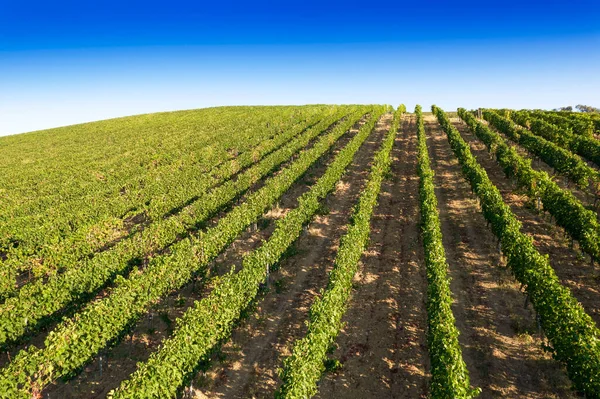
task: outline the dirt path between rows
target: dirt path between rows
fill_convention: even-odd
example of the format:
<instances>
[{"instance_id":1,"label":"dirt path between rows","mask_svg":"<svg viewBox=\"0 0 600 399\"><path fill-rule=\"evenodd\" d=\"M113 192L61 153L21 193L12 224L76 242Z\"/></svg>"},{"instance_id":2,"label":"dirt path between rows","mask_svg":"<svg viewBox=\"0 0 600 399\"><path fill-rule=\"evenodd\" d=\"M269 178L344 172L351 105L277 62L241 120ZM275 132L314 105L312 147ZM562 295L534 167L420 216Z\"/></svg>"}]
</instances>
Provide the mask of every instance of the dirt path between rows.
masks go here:
<instances>
[{"instance_id":1,"label":"dirt path between rows","mask_svg":"<svg viewBox=\"0 0 600 399\"><path fill-rule=\"evenodd\" d=\"M522 231L532 236L536 247L542 254L546 254L550 257L550 261L562 284L569 288L573 294L581 303L596 323L600 323L600 292L599 288L600 276L600 269L598 265L592 266L588 256L582 256L580 251L570 247L570 240L563 229L550 221L550 215L540 213L531 206L529 199L525 194L521 194L513 181L507 179L495 159L491 159L484 144L465 126L455 124L463 137L470 145L472 151L500 191L505 201L523 225Z\"/></svg>"},{"instance_id":2,"label":"dirt path between rows","mask_svg":"<svg viewBox=\"0 0 600 399\"><path fill-rule=\"evenodd\" d=\"M203 376L197 376L194 382L196 398L255 398L272 397L280 382L276 370L282 366L282 357L290 354L291 343L305 334L308 310L319 290L326 285L328 272L332 265L340 239L345 230L352 208L368 176L370 162L391 122L391 113L381 119L372 135L363 144L333 194L324 201L325 214L317 216L307 230L294 245L293 255L282 262L278 271L271 274L269 291L257 305L256 311L235 331L230 341L223 348L219 356L222 360Z\"/></svg>"},{"instance_id":3,"label":"dirt path between rows","mask_svg":"<svg viewBox=\"0 0 600 399\"><path fill-rule=\"evenodd\" d=\"M511 140L504 134L484 120L480 120L480 122L484 123L492 130L500 135L510 146L514 147L521 156L532 159L532 168L536 170L547 172L551 176L555 176L554 181L563 189L571 191L575 197L581 201L586 207L593 207L595 199L594 191L594 187L591 186L584 190L580 188L563 175L558 174L553 168L534 154L530 152L519 144ZM471 130L463 123L454 123L460 132L468 132Z\"/></svg>"},{"instance_id":4,"label":"dirt path between rows","mask_svg":"<svg viewBox=\"0 0 600 399\"><path fill-rule=\"evenodd\" d=\"M337 340L337 349L332 356L341 362L342 367L339 371L326 375L320 385L318 398L418 398L427 396L427 382L428 356L426 348L426 312L425 308L426 280L422 246L419 231L418 178L416 170L416 137L415 120L413 116L405 116L393 147L391 177L383 183L378 205L372 218L370 244L362 260L360 269L355 279L356 288L353 293L349 308L343 319L346 325Z\"/></svg>"},{"instance_id":5,"label":"dirt path between rows","mask_svg":"<svg viewBox=\"0 0 600 399\"><path fill-rule=\"evenodd\" d=\"M541 350L541 343L536 333L535 315L531 308L523 308L524 296L519 290L519 285L502 263L496 248L496 241L478 207L476 199L462 173L457 160L451 150L445 134L433 116L427 115L425 121L429 149L435 174L436 195L438 199L443 240L449 266L449 274L452 279L451 288L455 301L453 309L460 334L459 339L470 375L472 385L483 388L481 398L569 398L574 396L569 389L570 384L564 372L548 353Z\"/></svg>"},{"instance_id":6,"label":"dirt path between rows","mask_svg":"<svg viewBox=\"0 0 600 399\"><path fill-rule=\"evenodd\" d=\"M93 359L75 379L65 382L59 381L44 390L44 394L63 399L72 398L103 398L123 380L136 370L136 363L146 361L152 352L158 349L161 342L171 334L177 318L211 290L211 283L205 284L200 275L195 282L187 283L183 288L172 293L158 303L143 317L137 321L132 333L120 341L113 348L103 351ZM247 229L222 253L212 263L209 268L211 277L228 272L234 264L238 268L243 256L259 246L262 239L267 239L275 228L275 220L280 218L293 207L297 206L297 198L305 192L323 173L333 158L355 135L367 119L363 119L356 124L333 145L332 149L317 161L281 198L277 205L266 213L257 224L257 230L252 226ZM208 226L213 226L229 211L225 209L209 222ZM249 192L254 192L264 185L263 178ZM298 158L294 155L283 167ZM243 203L247 194L234 203ZM312 148L314 140L305 148Z\"/></svg>"},{"instance_id":7,"label":"dirt path between rows","mask_svg":"<svg viewBox=\"0 0 600 399\"><path fill-rule=\"evenodd\" d=\"M69 304L53 314L51 318L42 322L35 328L24 335L21 340L8 346L8 351L0 353L0 367L4 367L20 351L33 344L38 347L42 347L47 336L63 319L70 318L90 304L108 295L114 287L114 281L110 280L95 292L91 298ZM238 198L232 201L198 226L191 226L174 241L162 248L145 254L138 260L142 263L132 267L132 270L122 274L126 278L131 273L135 273L137 269L144 268L149 263L149 259L160 254L168 253L172 245L191 235L197 235L199 230L203 230L207 227L215 226L221 218L230 211L232 207L243 202L249 194L260 189L269 176L278 174L299 156L298 152L281 164L270 174L264 176L256 182ZM367 117L363 115L353 127L334 144L333 149L327 153L309 169L301 181L307 184L312 176L319 171L324 161L328 159L331 154L343 147L366 121ZM338 124L348 118L344 117L329 126L316 137L312 138L300 152L313 147L319 138L327 134ZM272 220L280 210L279 209L262 219ZM242 173L250 168L251 166L239 171L232 176L234 180ZM222 184L218 184L208 191L211 191ZM303 183L295 185L302 187Z\"/></svg>"}]
</instances>

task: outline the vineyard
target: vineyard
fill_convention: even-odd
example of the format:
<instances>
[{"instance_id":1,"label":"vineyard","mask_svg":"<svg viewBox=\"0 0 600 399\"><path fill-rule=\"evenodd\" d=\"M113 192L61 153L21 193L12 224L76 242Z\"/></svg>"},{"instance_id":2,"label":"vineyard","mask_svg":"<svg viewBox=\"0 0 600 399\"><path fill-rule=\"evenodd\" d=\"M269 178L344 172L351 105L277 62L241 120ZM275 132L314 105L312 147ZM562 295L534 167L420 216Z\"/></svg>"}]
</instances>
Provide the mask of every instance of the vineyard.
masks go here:
<instances>
[{"instance_id":1,"label":"vineyard","mask_svg":"<svg viewBox=\"0 0 600 399\"><path fill-rule=\"evenodd\" d=\"M313 105L221 107L126 117L0 138L0 398L377 398L600 398L600 117L595 114L534 110L486 109L447 112L434 105L430 110L382 105Z\"/></svg>"}]
</instances>

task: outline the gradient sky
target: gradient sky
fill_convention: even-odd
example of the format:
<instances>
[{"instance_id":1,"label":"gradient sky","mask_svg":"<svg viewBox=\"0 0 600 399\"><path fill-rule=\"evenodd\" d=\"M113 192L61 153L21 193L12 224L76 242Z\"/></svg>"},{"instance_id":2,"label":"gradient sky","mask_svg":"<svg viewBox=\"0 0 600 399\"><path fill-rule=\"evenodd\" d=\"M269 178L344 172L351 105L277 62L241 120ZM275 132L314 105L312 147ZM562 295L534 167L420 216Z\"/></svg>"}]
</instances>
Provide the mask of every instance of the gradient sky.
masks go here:
<instances>
[{"instance_id":1,"label":"gradient sky","mask_svg":"<svg viewBox=\"0 0 600 399\"><path fill-rule=\"evenodd\" d=\"M411 110L417 102L427 108L434 103L446 109L483 107L545 108L581 104L600 106L600 1L464 1L460 2L344 1L251 1L188 2L184 1L32 1L0 0L0 135L34 130L132 114L223 105L333 103L405 103Z\"/></svg>"}]
</instances>

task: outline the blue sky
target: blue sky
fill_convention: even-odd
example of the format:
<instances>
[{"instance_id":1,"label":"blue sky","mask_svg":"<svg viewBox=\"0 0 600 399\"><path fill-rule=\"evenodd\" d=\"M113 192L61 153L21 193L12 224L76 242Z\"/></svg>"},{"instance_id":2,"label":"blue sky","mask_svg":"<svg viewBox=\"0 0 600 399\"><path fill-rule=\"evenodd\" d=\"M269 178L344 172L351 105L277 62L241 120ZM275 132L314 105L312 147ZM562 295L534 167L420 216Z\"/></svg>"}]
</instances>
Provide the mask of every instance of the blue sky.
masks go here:
<instances>
[{"instance_id":1,"label":"blue sky","mask_svg":"<svg viewBox=\"0 0 600 399\"><path fill-rule=\"evenodd\" d=\"M547 2L487 1L447 2L431 1L421 2L287 1L220 2L154 1L59 1L45 2L0 0L0 135L140 113L236 104L381 103L431 106L432 102L448 110L461 106L552 108L563 105L586 104L600 106L600 1Z\"/></svg>"}]
</instances>

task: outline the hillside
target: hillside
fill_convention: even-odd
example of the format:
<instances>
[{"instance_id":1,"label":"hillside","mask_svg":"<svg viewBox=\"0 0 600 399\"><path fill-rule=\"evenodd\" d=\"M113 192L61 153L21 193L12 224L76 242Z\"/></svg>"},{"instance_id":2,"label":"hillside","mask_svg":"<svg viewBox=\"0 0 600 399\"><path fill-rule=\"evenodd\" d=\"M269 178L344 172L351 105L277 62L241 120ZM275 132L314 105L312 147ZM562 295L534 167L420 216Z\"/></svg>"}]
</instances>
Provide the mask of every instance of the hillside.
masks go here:
<instances>
[{"instance_id":1,"label":"hillside","mask_svg":"<svg viewBox=\"0 0 600 399\"><path fill-rule=\"evenodd\" d=\"M598 189L600 182L600 141L592 118L564 112L496 110L447 113L433 105L431 114L383 105L308 105L223 107L133 116L0 138L0 398L243 398L252 397L307 398L453 398L551 398L600 397L600 294L599 290L600 234Z\"/></svg>"},{"instance_id":2,"label":"hillside","mask_svg":"<svg viewBox=\"0 0 600 399\"><path fill-rule=\"evenodd\" d=\"M230 177L251 161L268 153L285 142L283 132L288 133L287 139L332 113L342 111L344 107L315 106L311 107L228 107L135 116L0 138L0 187L3 203L0 213L0 253L9 260L19 259L19 269L30 270L36 277L63 266L54 253L65 249L79 257L95 251L124 236L136 224L163 216L183 206L201 193L198 189L210 173L219 173L218 178ZM63 239L77 235L69 244L86 240L86 249L64 248ZM3 282L0 297L12 289ZM244 162L237 158L244 152Z\"/></svg>"}]
</instances>

